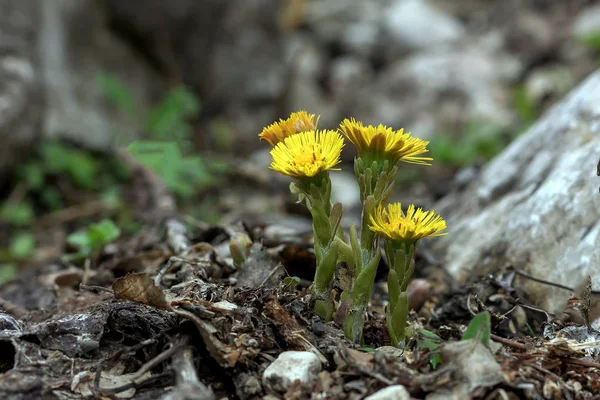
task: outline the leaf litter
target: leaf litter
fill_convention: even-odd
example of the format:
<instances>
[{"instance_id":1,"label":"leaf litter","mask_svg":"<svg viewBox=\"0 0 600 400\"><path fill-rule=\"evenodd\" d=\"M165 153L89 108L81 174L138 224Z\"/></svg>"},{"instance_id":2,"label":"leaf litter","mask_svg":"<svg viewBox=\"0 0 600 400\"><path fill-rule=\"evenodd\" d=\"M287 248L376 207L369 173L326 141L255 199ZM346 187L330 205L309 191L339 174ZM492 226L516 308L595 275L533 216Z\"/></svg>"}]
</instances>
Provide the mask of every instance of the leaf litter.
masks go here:
<instances>
[{"instance_id":1,"label":"leaf litter","mask_svg":"<svg viewBox=\"0 0 600 400\"><path fill-rule=\"evenodd\" d=\"M59 258L23 271L16 279L0 286L0 397L6 399L46 398L51 399L262 399L362 399L388 386L403 385L414 399L600 399L600 333L589 325L591 282L586 286L581 299L573 297L564 315L554 315L530 305L514 280L520 274L507 265L494 274L458 286L423 249L417 256L417 274L409 290L411 303L409 340L404 350L392 349L384 318L386 288L379 278L361 344L349 343L335 321L324 323L314 314L308 287L315 268L311 238L302 225L248 221L219 225L204 224L179 213L163 184L150 171L138 165L133 170L129 199L144 227L138 233L99 248L81 235L77 243L86 246L87 261L78 266ZM322 368L311 388L297 382L284 392L275 392L263 385L262 373L284 350L311 352L319 358ZM231 238L249 238L232 254ZM344 268L336 270L337 285L345 286Z\"/></svg>"}]
</instances>

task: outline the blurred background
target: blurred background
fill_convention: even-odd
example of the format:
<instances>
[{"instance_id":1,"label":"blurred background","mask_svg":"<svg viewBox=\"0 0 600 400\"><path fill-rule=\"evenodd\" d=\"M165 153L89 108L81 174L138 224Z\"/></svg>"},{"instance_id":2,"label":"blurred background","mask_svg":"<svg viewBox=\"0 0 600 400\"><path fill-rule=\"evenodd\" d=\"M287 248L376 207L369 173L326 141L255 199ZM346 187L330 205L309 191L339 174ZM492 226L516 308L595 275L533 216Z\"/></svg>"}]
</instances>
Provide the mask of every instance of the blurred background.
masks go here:
<instances>
[{"instance_id":1,"label":"blurred background","mask_svg":"<svg viewBox=\"0 0 600 400\"><path fill-rule=\"evenodd\" d=\"M266 222L279 213L303 214L287 191L288 179L269 172L269 146L256 137L263 127L300 109L321 115L320 128L335 128L343 118L353 117L369 125L382 123L431 141L430 149L436 165L428 169L404 167L399 177L402 200L427 205L467 183L485 161L496 155L552 105L597 68L600 57L600 2L586 0L57 0L0 0L0 267L9 278L22 263L41 263L71 252L74 258L85 256L94 250L94 234L102 240L138 232L154 211L164 205L163 188L177 204L177 209L197 225L246 221ZM353 200L356 195L350 167L336 178L338 198L348 203L349 218L361 209ZM142 164L163 182L164 188L135 171L134 164ZM90 230L84 227L99 221L113 221ZM347 147L344 160L349 164L354 154Z\"/></svg>"}]
</instances>

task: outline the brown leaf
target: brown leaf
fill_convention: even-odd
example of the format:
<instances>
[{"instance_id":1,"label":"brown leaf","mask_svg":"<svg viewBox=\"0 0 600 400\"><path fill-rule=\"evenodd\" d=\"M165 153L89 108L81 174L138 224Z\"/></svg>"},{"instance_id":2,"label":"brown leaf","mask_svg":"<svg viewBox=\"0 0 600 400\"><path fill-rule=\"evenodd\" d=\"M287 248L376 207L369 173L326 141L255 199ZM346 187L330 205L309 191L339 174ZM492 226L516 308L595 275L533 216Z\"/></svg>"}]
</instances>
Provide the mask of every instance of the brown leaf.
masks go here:
<instances>
[{"instance_id":1,"label":"brown leaf","mask_svg":"<svg viewBox=\"0 0 600 400\"><path fill-rule=\"evenodd\" d=\"M170 309L169 305L166 300L164 292L156 286L150 277L145 273L130 273L123 277L119 278L113 283L112 288L117 299L122 300L128 300L137 302L152 306L161 309Z\"/></svg>"},{"instance_id":2,"label":"brown leaf","mask_svg":"<svg viewBox=\"0 0 600 400\"><path fill-rule=\"evenodd\" d=\"M275 325L284 339L290 347L306 351L310 351L316 354L324 365L328 365L328 362L324 356L308 341L307 336L306 329L301 326L296 320L279 302L276 296L271 296L264 308L264 313Z\"/></svg>"}]
</instances>

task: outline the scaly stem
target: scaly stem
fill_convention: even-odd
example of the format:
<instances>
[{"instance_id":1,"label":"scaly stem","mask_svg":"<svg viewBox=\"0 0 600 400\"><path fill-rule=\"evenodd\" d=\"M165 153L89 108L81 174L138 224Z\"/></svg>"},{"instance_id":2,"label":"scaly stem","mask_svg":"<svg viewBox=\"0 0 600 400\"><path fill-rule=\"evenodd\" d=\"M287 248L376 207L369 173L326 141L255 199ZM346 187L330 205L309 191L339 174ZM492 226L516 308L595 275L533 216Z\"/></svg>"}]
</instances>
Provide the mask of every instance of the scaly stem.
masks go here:
<instances>
[{"instance_id":1,"label":"scaly stem","mask_svg":"<svg viewBox=\"0 0 600 400\"><path fill-rule=\"evenodd\" d=\"M342 214L342 206L338 203L332 206L330 198L331 194L331 182L329 176L325 173L314 178L299 181L291 186L292 192L298 194L301 200L305 200L312 217L315 255L316 259L316 269L314 281L312 288L315 298L315 312L325 320L331 319L334 309L334 305L331 293L331 288L338 256L338 249L339 245L335 238L342 234L340 228L340 222Z\"/></svg>"},{"instance_id":2,"label":"scaly stem","mask_svg":"<svg viewBox=\"0 0 600 400\"><path fill-rule=\"evenodd\" d=\"M376 274L381 254L378 247L375 233L369 228L370 217L377 207L388 199L392 189L394 176L397 170L396 166L390 169L387 162L382 166L375 162L367 167L359 157L355 161L355 171L359 184L361 199L363 206L360 231L360 241L358 240L355 229L351 230L350 236L352 249L355 256L355 262L352 288L349 294L348 308L344 323L344 330L346 337L355 342L360 341L367 307L370 300Z\"/></svg>"},{"instance_id":3,"label":"scaly stem","mask_svg":"<svg viewBox=\"0 0 600 400\"><path fill-rule=\"evenodd\" d=\"M385 246L386 256L390 265L388 277L388 290L390 302L386 310L386 320L393 347L403 347L405 342L405 334L407 318L409 312L408 307L407 286L414 271L414 254L416 243L409 243L397 242L386 239Z\"/></svg>"}]
</instances>

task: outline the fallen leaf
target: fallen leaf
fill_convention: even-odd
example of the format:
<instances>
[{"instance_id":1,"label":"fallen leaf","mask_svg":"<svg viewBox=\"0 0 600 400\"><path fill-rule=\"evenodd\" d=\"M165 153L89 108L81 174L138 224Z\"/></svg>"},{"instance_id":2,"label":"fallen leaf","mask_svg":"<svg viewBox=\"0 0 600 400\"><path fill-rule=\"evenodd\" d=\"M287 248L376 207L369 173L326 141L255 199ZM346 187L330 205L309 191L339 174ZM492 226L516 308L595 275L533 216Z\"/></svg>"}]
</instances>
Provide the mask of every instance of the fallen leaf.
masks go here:
<instances>
[{"instance_id":1,"label":"fallen leaf","mask_svg":"<svg viewBox=\"0 0 600 400\"><path fill-rule=\"evenodd\" d=\"M166 300L163 290L156 286L151 278L145 273L130 273L123 277L119 278L113 283L112 288L117 299L122 300L128 300L145 304L161 309L170 309L169 305Z\"/></svg>"}]
</instances>

